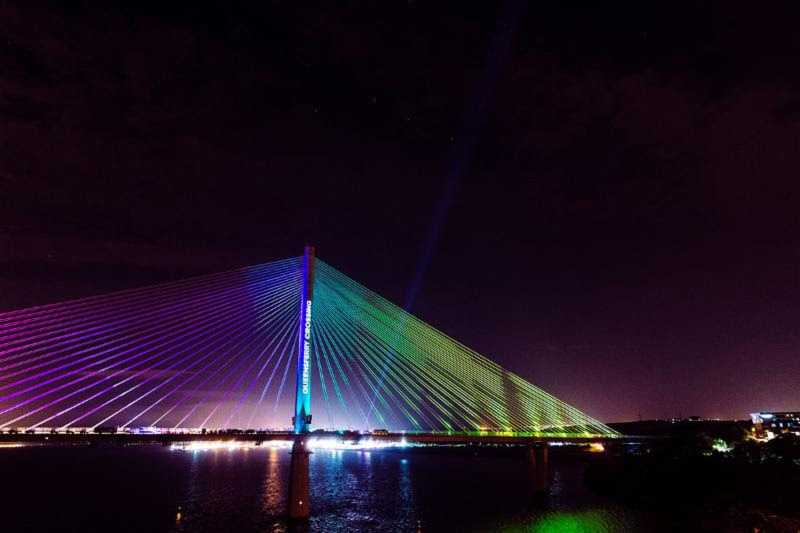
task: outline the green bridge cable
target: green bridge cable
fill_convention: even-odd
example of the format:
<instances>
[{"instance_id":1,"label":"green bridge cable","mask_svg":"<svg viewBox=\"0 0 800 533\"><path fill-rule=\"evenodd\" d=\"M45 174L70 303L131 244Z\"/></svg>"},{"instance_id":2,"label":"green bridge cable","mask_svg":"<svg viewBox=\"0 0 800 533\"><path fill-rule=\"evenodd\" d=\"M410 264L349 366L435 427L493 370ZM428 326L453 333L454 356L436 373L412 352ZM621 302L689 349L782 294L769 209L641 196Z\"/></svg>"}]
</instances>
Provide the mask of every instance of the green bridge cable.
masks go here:
<instances>
[{"instance_id":1,"label":"green bridge cable","mask_svg":"<svg viewBox=\"0 0 800 533\"><path fill-rule=\"evenodd\" d=\"M320 381L325 381L325 368L332 383L336 380L334 366L350 389L349 400L362 403L358 409L363 413L365 405L382 424L390 413L416 430L457 431L559 436L609 437L618 435L614 430L542 390L417 318L323 262L317 258L315 284L315 345L326 364L317 366ZM340 393L339 402L346 403Z\"/></svg>"}]
</instances>

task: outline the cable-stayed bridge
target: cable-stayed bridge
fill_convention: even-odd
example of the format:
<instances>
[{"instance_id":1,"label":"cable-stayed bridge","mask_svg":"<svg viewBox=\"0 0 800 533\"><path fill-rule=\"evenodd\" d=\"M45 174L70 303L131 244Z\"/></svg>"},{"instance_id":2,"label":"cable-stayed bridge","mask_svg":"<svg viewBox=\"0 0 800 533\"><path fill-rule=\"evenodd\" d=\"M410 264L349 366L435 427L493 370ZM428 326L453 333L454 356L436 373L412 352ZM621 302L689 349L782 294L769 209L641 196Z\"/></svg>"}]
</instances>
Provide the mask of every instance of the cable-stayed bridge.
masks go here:
<instances>
[{"instance_id":1,"label":"cable-stayed bridge","mask_svg":"<svg viewBox=\"0 0 800 533\"><path fill-rule=\"evenodd\" d=\"M525 436L548 438L614 438L616 431L540 389L408 313L317 258L309 248L303 256L212 275L0 314L0 429L139 427L214 429L226 428L287 429L291 420L296 434L316 429L375 429L426 433Z\"/></svg>"}]
</instances>

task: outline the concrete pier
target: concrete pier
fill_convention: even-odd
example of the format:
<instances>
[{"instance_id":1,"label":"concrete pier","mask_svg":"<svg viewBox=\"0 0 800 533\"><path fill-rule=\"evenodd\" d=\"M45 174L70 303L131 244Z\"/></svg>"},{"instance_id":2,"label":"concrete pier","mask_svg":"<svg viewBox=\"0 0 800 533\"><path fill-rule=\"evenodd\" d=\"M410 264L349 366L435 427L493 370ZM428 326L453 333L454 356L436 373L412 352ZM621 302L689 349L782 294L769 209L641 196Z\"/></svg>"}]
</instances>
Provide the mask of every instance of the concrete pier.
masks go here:
<instances>
[{"instance_id":1,"label":"concrete pier","mask_svg":"<svg viewBox=\"0 0 800 533\"><path fill-rule=\"evenodd\" d=\"M311 509L310 502L309 456L310 454L306 446L307 434L301 434L296 436L291 453L291 457L289 479L288 502L288 515L291 520L304 520L309 518Z\"/></svg>"},{"instance_id":2,"label":"concrete pier","mask_svg":"<svg viewBox=\"0 0 800 533\"><path fill-rule=\"evenodd\" d=\"M550 487L549 464L549 452L547 443L538 443L529 447L529 454L532 467L532 473L534 488L537 493L547 493Z\"/></svg>"}]
</instances>

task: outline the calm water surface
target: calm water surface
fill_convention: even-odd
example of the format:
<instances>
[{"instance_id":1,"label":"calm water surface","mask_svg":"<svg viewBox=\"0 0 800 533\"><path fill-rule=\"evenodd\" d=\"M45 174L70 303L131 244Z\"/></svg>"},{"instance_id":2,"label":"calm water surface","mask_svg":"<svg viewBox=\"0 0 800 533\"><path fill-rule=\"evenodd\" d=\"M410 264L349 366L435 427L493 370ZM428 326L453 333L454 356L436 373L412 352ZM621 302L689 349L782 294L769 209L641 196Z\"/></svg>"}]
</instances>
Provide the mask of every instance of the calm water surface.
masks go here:
<instances>
[{"instance_id":1,"label":"calm water surface","mask_svg":"<svg viewBox=\"0 0 800 533\"><path fill-rule=\"evenodd\" d=\"M159 446L123 447L36 447L0 449L0 478L3 492L0 531L280 532L293 530L281 516L284 509L289 461L289 450L263 447L247 450L181 451ZM600 532L674 530L658 519L602 501L583 487L583 471L589 458L551 454L552 492L544 498L534 492L531 466L525 453L476 453L466 450L407 449L362 451L317 451L311 455L311 489L313 517L305 530L324 532L375 531L399 532L418 531Z\"/></svg>"}]
</instances>

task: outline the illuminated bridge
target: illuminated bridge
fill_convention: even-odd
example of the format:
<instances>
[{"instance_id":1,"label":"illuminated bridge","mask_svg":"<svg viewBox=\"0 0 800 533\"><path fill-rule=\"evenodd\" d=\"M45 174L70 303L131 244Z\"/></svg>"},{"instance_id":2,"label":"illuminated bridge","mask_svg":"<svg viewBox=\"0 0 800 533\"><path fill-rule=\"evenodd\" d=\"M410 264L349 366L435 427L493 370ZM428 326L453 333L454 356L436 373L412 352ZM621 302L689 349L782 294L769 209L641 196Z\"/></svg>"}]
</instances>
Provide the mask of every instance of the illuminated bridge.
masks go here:
<instances>
[{"instance_id":1,"label":"illuminated bridge","mask_svg":"<svg viewBox=\"0 0 800 533\"><path fill-rule=\"evenodd\" d=\"M322 261L308 248L304 256L192 279L0 314L0 429L143 427L210 429L228 428L285 429L293 418L294 432L302 433L314 428L387 429L391 431L501 434L556 438L615 437L612 429L540 389L418 319Z\"/></svg>"},{"instance_id":2,"label":"illuminated bridge","mask_svg":"<svg viewBox=\"0 0 800 533\"><path fill-rule=\"evenodd\" d=\"M234 438L293 439L287 509L290 518L304 519L309 516L309 436L314 428L331 431L340 428L370 430L377 441L397 438L418 443L529 443L536 472L535 483L544 490L547 484L547 447L536 442L618 438L615 431L428 325L318 259L308 246L303 256L192 279L0 314L0 428L8 438L26 440L43 430L54 443L104 431L155 431L159 441L217 438L218 430L242 429Z\"/></svg>"},{"instance_id":3,"label":"illuminated bridge","mask_svg":"<svg viewBox=\"0 0 800 533\"><path fill-rule=\"evenodd\" d=\"M384 429L419 433L526 436L551 439L612 438L618 435L612 429L530 383L413 316L314 256L310 247L303 256L212 275L0 314L0 430L93 428L240 429L288 429L291 420L295 434L317 429Z\"/></svg>"}]
</instances>

